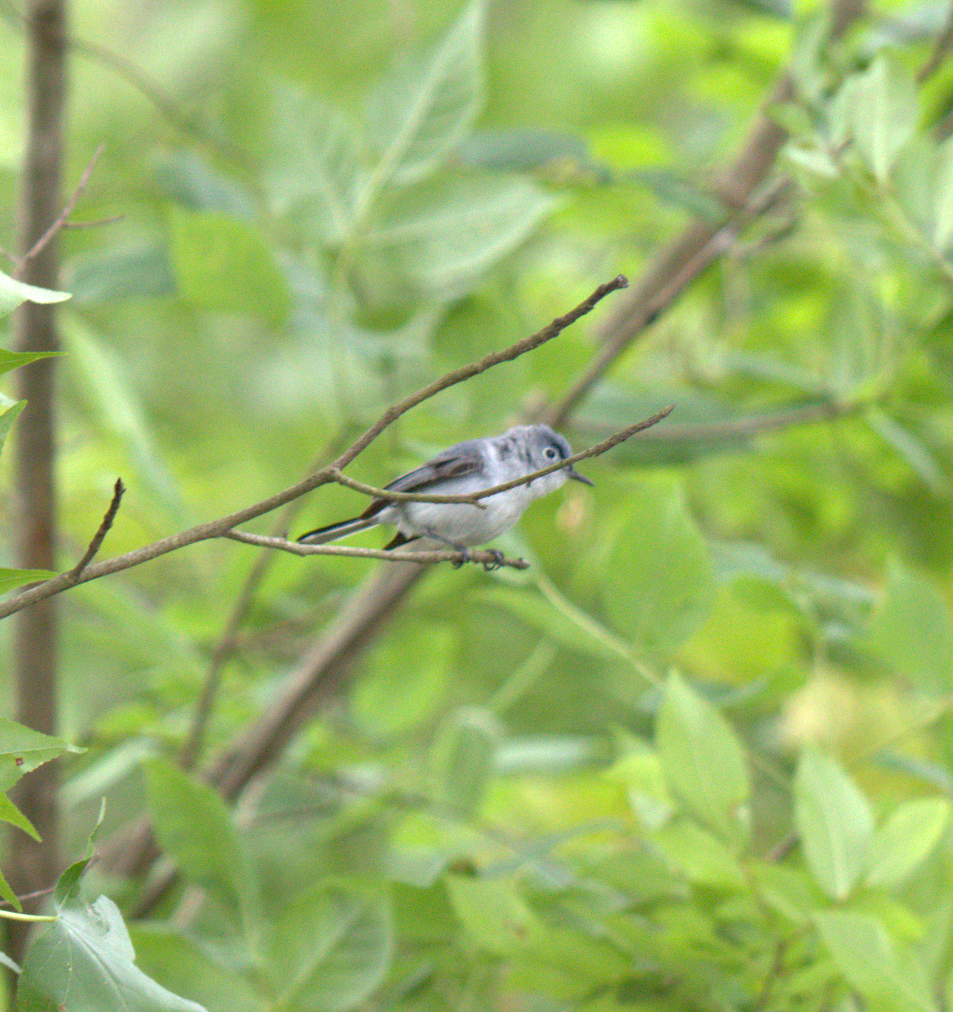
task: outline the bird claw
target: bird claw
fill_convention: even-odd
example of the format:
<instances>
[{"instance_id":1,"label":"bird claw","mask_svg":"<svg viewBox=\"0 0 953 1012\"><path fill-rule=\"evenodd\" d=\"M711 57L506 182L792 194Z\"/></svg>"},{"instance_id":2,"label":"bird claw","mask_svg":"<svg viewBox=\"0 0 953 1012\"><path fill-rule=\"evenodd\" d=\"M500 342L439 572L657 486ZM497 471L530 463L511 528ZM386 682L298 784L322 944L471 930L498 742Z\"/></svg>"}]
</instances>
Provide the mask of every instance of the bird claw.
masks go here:
<instances>
[{"instance_id":1,"label":"bird claw","mask_svg":"<svg viewBox=\"0 0 953 1012\"><path fill-rule=\"evenodd\" d=\"M491 572L502 568L505 558L504 554L500 551L496 549L489 549L485 550L492 556L492 561L483 561L483 567L485 572Z\"/></svg>"},{"instance_id":2,"label":"bird claw","mask_svg":"<svg viewBox=\"0 0 953 1012\"><path fill-rule=\"evenodd\" d=\"M461 555L460 559L452 563L453 569L460 569L464 564L472 561L472 558L468 549L462 546L454 546Z\"/></svg>"}]
</instances>

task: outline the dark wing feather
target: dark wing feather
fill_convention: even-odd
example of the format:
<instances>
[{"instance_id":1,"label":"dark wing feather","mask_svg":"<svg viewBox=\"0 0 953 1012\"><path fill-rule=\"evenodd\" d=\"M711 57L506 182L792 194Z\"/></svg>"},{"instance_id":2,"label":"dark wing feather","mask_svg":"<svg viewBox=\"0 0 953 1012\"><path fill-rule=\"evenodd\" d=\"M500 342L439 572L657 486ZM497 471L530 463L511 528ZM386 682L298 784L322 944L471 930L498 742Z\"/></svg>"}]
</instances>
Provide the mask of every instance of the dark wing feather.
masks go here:
<instances>
[{"instance_id":1,"label":"dark wing feather","mask_svg":"<svg viewBox=\"0 0 953 1012\"><path fill-rule=\"evenodd\" d=\"M435 483L473 473L483 465L477 441L465 441L448 449L421 466L397 478L385 486L386 489L401 492L426 492ZM361 518L371 518L391 503L387 500L377 499L361 514Z\"/></svg>"}]
</instances>

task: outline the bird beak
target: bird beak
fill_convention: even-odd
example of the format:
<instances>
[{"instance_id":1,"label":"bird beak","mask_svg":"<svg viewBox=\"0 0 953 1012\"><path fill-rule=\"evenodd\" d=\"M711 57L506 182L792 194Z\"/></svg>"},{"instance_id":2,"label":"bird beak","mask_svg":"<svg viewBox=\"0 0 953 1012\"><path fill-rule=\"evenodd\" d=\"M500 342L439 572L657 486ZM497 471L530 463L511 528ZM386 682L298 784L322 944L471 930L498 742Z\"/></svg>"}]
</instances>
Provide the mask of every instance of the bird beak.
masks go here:
<instances>
[{"instance_id":1,"label":"bird beak","mask_svg":"<svg viewBox=\"0 0 953 1012\"><path fill-rule=\"evenodd\" d=\"M578 472L571 465L565 469L568 477L589 486L593 486L594 484L591 480Z\"/></svg>"}]
</instances>

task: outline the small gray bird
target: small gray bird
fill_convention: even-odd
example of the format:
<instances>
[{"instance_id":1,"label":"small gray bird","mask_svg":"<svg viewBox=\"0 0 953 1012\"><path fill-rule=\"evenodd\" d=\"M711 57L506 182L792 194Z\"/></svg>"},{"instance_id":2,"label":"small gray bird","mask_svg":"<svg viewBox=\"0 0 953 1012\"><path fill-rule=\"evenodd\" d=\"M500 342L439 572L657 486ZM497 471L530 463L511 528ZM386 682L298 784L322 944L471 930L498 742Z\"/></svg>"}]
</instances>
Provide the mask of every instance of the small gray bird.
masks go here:
<instances>
[{"instance_id":1,"label":"small gray bird","mask_svg":"<svg viewBox=\"0 0 953 1012\"><path fill-rule=\"evenodd\" d=\"M304 543L323 544L378 525L396 526L398 534L384 547L389 550L419 539L429 539L466 553L467 548L485 544L514 526L533 500L558 489L569 477L590 486L592 482L569 466L481 500L482 509L470 504L448 504L375 499L359 517L310 531L296 540ZM385 486L388 490L445 495L469 495L529 474L570 456L572 452L567 440L544 424L513 427L500 436L468 440L452 446L422 466L404 474Z\"/></svg>"}]
</instances>

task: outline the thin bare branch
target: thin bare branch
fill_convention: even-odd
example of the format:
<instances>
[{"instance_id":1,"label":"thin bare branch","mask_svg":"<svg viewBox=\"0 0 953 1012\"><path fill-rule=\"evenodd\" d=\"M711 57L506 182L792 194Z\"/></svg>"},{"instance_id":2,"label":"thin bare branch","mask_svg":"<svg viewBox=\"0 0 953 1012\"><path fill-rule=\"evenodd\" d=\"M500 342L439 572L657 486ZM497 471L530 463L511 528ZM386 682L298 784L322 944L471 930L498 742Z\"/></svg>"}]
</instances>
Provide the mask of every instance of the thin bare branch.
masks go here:
<instances>
[{"instance_id":1,"label":"thin bare branch","mask_svg":"<svg viewBox=\"0 0 953 1012\"><path fill-rule=\"evenodd\" d=\"M488 355L479 361L452 371L440 379L428 385L387 411L343 454L333 464L333 468L342 469L355 458L382 432L405 412L450 387L465 381L503 362L511 361L553 339L569 326L588 313L607 295L628 286L628 279L620 275L611 281L599 286L590 296L572 310L535 334L520 340L508 348Z\"/></svg>"},{"instance_id":2,"label":"thin bare branch","mask_svg":"<svg viewBox=\"0 0 953 1012\"><path fill-rule=\"evenodd\" d=\"M461 564L468 561L493 566L505 566L521 570L529 568L529 563L522 559L501 559L497 552L483 550L464 553L453 550L415 551L383 550L336 545L309 545L279 537L255 534L238 530L231 530L222 536L250 544L286 551L299 556L316 555L377 559L392 562L411 562L419 564L450 562Z\"/></svg>"},{"instance_id":3,"label":"thin bare branch","mask_svg":"<svg viewBox=\"0 0 953 1012\"><path fill-rule=\"evenodd\" d=\"M476 362L452 371L391 407L330 466L323 468L279 493L216 520L208 521L125 554L90 565L75 579L67 572L33 586L0 603L0 619L40 601L63 592L78 584L128 569L200 541L220 537L239 525L270 512L333 480L332 470L342 468L353 460L394 421L412 408L438 393L504 362L511 361L556 337L568 326L593 309L606 295L627 285L627 280L620 276L596 289L586 300L536 334L518 341L506 349L488 355Z\"/></svg>"},{"instance_id":4,"label":"thin bare branch","mask_svg":"<svg viewBox=\"0 0 953 1012\"><path fill-rule=\"evenodd\" d=\"M861 406L858 402L820 401L782 410L704 423L671 424L646 436L646 441L654 443L672 443L684 441L753 436L773 431L826 421L855 413Z\"/></svg>"},{"instance_id":5,"label":"thin bare branch","mask_svg":"<svg viewBox=\"0 0 953 1012\"><path fill-rule=\"evenodd\" d=\"M36 256L64 226L70 214L76 206L80 196L88 184L95 166L105 147L101 143L96 149L93 154L61 213L52 224L36 242L29 251L20 258L18 269L22 269L23 264Z\"/></svg>"},{"instance_id":6,"label":"thin bare branch","mask_svg":"<svg viewBox=\"0 0 953 1012\"><path fill-rule=\"evenodd\" d=\"M120 477L116 479L112 499L103 520L85 552L75 567L69 573L75 582L89 563L98 552L117 515L121 500L126 489Z\"/></svg>"},{"instance_id":7,"label":"thin bare branch","mask_svg":"<svg viewBox=\"0 0 953 1012\"><path fill-rule=\"evenodd\" d=\"M74 221L66 221L62 223L62 229L81 229L98 227L123 221L126 218L124 214L119 213L106 218L89 221L76 222Z\"/></svg>"},{"instance_id":8,"label":"thin bare branch","mask_svg":"<svg viewBox=\"0 0 953 1012\"><path fill-rule=\"evenodd\" d=\"M334 480L345 486L375 498L399 502L422 502L442 504L466 504L484 508L480 500L534 481L541 477L563 469L581 460L598 456L634 435L656 425L670 414L675 405L670 405L652 416L616 433L599 443L560 461L522 476L471 494L461 495L440 495L424 493L406 493L368 485L349 478L337 468L332 468L330 472Z\"/></svg>"},{"instance_id":9,"label":"thin bare branch","mask_svg":"<svg viewBox=\"0 0 953 1012\"><path fill-rule=\"evenodd\" d=\"M650 292L643 296L607 340L590 366L564 396L541 417L556 428L562 427L578 404L602 378L626 348L666 310L670 307L686 288L735 243L748 224L774 204L790 184L787 180L782 180L753 199L735 214L731 221L703 239L690 255Z\"/></svg>"}]
</instances>

